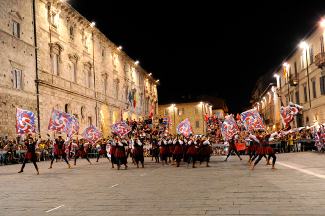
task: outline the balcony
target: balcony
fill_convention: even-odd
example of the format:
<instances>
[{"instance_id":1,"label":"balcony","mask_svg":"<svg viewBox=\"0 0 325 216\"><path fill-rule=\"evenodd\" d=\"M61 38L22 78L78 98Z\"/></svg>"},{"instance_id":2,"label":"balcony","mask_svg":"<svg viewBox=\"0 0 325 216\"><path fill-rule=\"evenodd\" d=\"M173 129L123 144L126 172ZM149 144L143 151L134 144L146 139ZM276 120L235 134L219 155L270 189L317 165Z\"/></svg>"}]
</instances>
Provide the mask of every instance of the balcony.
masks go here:
<instances>
[{"instance_id":1,"label":"balcony","mask_svg":"<svg viewBox=\"0 0 325 216\"><path fill-rule=\"evenodd\" d=\"M292 86L297 86L299 84L299 80L296 76L290 75L289 80L289 85Z\"/></svg>"},{"instance_id":2,"label":"balcony","mask_svg":"<svg viewBox=\"0 0 325 216\"><path fill-rule=\"evenodd\" d=\"M321 67L325 66L325 53L320 53L316 55L315 58L315 65L319 68L323 68Z\"/></svg>"}]
</instances>

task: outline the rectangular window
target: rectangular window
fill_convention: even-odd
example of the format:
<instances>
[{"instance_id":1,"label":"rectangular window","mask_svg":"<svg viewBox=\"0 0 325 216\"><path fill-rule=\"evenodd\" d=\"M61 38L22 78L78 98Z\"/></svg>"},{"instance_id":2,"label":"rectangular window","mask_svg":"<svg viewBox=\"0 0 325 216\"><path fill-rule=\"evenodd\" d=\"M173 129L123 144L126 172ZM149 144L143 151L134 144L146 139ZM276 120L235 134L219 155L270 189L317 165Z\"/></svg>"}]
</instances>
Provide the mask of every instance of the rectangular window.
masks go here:
<instances>
[{"instance_id":1,"label":"rectangular window","mask_svg":"<svg viewBox=\"0 0 325 216\"><path fill-rule=\"evenodd\" d=\"M90 81L89 72L87 69L86 74L86 87L89 88L90 88Z\"/></svg>"},{"instance_id":2,"label":"rectangular window","mask_svg":"<svg viewBox=\"0 0 325 216\"><path fill-rule=\"evenodd\" d=\"M167 116L169 115L169 109L165 109L164 112L166 117Z\"/></svg>"},{"instance_id":3,"label":"rectangular window","mask_svg":"<svg viewBox=\"0 0 325 216\"><path fill-rule=\"evenodd\" d=\"M307 87L305 86L303 87L304 91L304 102L306 103L308 99L307 98Z\"/></svg>"},{"instance_id":4,"label":"rectangular window","mask_svg":"<svg viewBox=\"0 0 325 216\"><path fill-rule=\"evenodd\" d=\"M196 128L199 128L199 121L196 121Z\"/></svg>"},{"instance_id":5,"label":"rectangular window","mask_svg":"<svg viewBox=\"0 0 325 216\"><path fill-rule=\"evenodd\" d=\"M54 75L58 75L58 58L57 54L53 54L53 73Z\"/></svg>"},{"instance_id":6,"label":"rectangular window","mask_svg":"<svg viewBox=\"0 0 325 216\"><path fill-rule=\"evenodd\" d=\"M297 74L298 74L297 69L297 63L295 61L294 64L295 75L296 79L298 77Z\"/></svg>"},{"instance_id":7,"label":"rectangular window","mask_svg":"<svg viewBox=\"0 0 325 216\"><path fill-rule=\"evenodd\" d=\"M324 53L324 39L323 34L320 38L320 52L323 53Z\"/></svg>"},{"instance_id":8,"label":"rectangular window","mask_svg":"<svg viewBox=\"0 0 325 216\"><path fill-rule=\"evenodd\" d=\"M198 107L196 105L195 110L195 114L199 113L198 112Z\"/></svg>"},{"instance_id":9,"label":"rectangular window","mask_svg":"<svg viewBox=\"0 0 325 216\"><path fill-rule=\"evenodd\" d=\"M185 115L185 108L182 108L182 115Z\"/></svg>"},{"instance_id":10,"label":"rectangular window","mask_svg":"<svg viewBox=\"0 0 325 216\"><path fill-rule=\"evenodd\" d=\"M21 90L22 88L22 78L21 80L22 76L22 71L17 69L15 69L14 72L15 77L14 88L19 89Z\"/></svg>"},{"instance_id":11,"label":"rectangular window","mask_svg":"<svg viewBox=\"0 0 325 216\"><path fill-rule=\"evenodd\" d=\"M310 60L309 64L312 64L313 62L313 46L310 46L309 49L309 60Z\"/></svg>"},{"instance_id":12,"label":"rectangular window","mask_svg":"<svg viewBox=\"0 0 325 216\"><path fill-rule=\"evenodd\" d=\"M20 27L19 23L18 23L14 21L13 22L13 35L18 38L20 38Z\"/></svg>"},{"instance_id":13,"label":"rectangular window","mask_svg":"<svg viewBox=\"0 0 325 216\"><path fill-rule=\"evenodd\" d=\"M75 65L73 62L71 65L71 70L72 82L76 82L75 66Z\"/></svg>"},{"instance_id":14,"label":"rectangular window","mask_svg":"<svg viewBox=\"0 0 325 216\"><path fill-rule=\"evenodd\" d=\"M301 70L304 70L305 68L304 54L303 56L302 54L300 58L301 62Z\"/></svg>"},{"instance_id":15,"label":"rectangular window","mask_svg":"<svg viewBox=\"0 0 325 216\"><path fill-rule=\"evenodd\" d=\"M296 91L295 94L296 104L299 104L300 103L299 96L299 91Z\"/></svg>"},{"instance_id":16,"label":"rectangular window","mask_svg":"<svg viewBox=\"0 0 325 216\"><path fill-rule=\"evenodd\" d=\"M325 93L325 76L321 76L323 77L320 77L320 87L321 95L324 95Z\"/></svg>"},{"instance_id":17,"label":"rectangular window","mask_svg":"<svg viewBox=\"0 0 325 216\"><path fill-rule=\"evenodd\" d=\"M313 98L316 98L316 85L315 80L312 80L312 86L313 94Z\"/></svg>"},{"instance_id":18,"label":"rectangular window","mask_svg":"<svg viewBox=\"0 0 325 216\"><path fill-rule=\"evenodd\" d=\"M88 125L91 126L92 124L92 118L90 117L88 117Z\"/></svg>"}]
</instances>

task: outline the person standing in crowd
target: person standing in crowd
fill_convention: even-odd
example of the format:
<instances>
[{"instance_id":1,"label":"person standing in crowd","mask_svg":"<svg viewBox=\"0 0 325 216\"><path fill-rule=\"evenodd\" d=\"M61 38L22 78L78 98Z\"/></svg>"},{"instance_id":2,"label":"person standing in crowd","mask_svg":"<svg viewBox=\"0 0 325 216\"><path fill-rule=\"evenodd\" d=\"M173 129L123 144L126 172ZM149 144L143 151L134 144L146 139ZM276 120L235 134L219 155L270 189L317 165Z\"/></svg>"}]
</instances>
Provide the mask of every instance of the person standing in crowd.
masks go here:
<instances>
[{"instance_id":1,"label":"person standing in crowd","mask_svg":"<svg viewBox=\"0 0 325 216\"><path fill-rule=\"evenodd\" d=\"M37 145L41 142L41 135L36 143L35 143L31 137L27 140L24 142L20 142L20 144L25 145L23 146L27 147L27 153L24 159L21 169L18 173L22 173L24 169L25 165L27 161L27 160L31 160L34 165L35 168L37 172L37 174L39 174L39 170L37 165L36 162L36 158L35 149ZM20 138L17 139L20 140Z\"/></svg>"},{"instance_id":2,"label":"person standing in crowd","mask_svg":"<svg viewBox=\"0 0 325 216\"><path fill-rule=\"evenodd\" d=\"M86 144L84 140L79 140L81 141L77 141L77 144L73 143L74 146L78 148L78 151L75 157L74 161L74 165L76 165L76 162L79 157L86 158L86 159L89 163L91 166L92 164L89 159L86 152L85 151L85 146L90 144L91 143L87 143Z\"/></svg>"},{"instance_id":3,"label":"person standing in crowd","mask_svg":"<svg viewBox=\"0 0 325 216\"><path fill-rule=\"evenodd\" d=\"M68 161L64 150L65 144L69 139L69 137L67 141L64 141L61 136L59 136L56 140L52 138L49 134L47 134L53 143L54 150L54 154L51 161L50 167L47 169L51 169L53 164L53 162L55 158L59 158L61 156L65 161L70 169L72 168Z\"/></svg>"}]
</instances>

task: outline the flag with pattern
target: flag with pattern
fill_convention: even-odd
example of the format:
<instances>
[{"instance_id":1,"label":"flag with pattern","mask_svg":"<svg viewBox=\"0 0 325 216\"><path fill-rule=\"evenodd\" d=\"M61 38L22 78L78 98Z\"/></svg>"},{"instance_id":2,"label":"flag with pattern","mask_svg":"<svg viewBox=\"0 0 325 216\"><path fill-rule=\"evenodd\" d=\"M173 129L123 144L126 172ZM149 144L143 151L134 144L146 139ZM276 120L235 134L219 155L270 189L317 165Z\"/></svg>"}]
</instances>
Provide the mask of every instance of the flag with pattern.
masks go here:
<instances>
[{"instance_id":1,"label":"flag with pattern","mask_svg":"<svg viewBox=\"0 0 325 216\"><path fill-rule=\"evenodd\" d=\"M221 130L223 138L226 141L230 140L233 135L238 131L239 131L238 127L232 115L227 115L221 127Z\"/></svg>"},{"instance_id":2,"label":"flag with pattern","mask_svg":"<svg viewBox=\"0 0 325 216\"><path fill-rule=\"evenodd\" d=\"M70 115L66 113L59 110L57 110L53 108L52 111L49 124L48 130L53 131L61 132L65 133L70 137L79 131L79 125L78 121L75 117L74 115Z\"/></svg>"},{"instance_id":3,"label":"flag with pattern","mask_svg":"<svg viewBox=\"0 0 325 216\"><path fill-rule=\"evenodd\" d=\"M178 134L182 134L186 136L187 137L191 135L192 134L194 134L191 124L189 120L189 118L186 118L185 120L180 123L177 127L177 132Z\"/></svg>"},{"instance_id":4,"label":"flag with pattern","mask_svg":"<svg viewBox=\"0 0 325 216\"><path fill-rule=\"evenodd\" d=\"M110 124L111 129L120 137L123 137L124 136L132 130L132 128L124 122L122 121L120 121L115 123L111 125Z\"/></svg>"},{"instance_id":5,"label":"flag with pattern","mask_svg":"<svg viewBox=\"0 0 325 216\"><path fill-rule=\"evenodd\" d=\"M17 108L16 109L16 134L22 134L37 133L36 118L35 113Z\"/></svg>"},{"instance_id":6,"label":"flag with pattern","mask_svg":"<svg viewBox=\"0 0 325 216\"><path fill-rule=\"evenodd\" d=\"M98 140L102 139L103 135L103 134L99 129L92 125L88 127L81 133L82 137L90 143L93 144L97 142Z\"/></svg>"},{"instance_id":7,"label":"flag with pattern","mask_svg":"<svg viewBox=\"0 0 325 216\"><path fill-rule=\"evenodd\" d=\"M242 122L243 121L246 128L246 130L260 129L264 129L265 131L265 127L259 114L256 108L249 110L244 112L240 114L241 118Z\"/></svg>"},{"instance_id":8,"label":"flag with pattern","mask_svg":"<svg viewBox=\"0 0 325 216\"><path fill-rule=\"evenodd\" d=\"M279 111L283 124L285 127L289 125L299 113L302 109L303 107L296 104L290 103L289 106L286 107L282 106Z\"/></svg>"}]
</instances>

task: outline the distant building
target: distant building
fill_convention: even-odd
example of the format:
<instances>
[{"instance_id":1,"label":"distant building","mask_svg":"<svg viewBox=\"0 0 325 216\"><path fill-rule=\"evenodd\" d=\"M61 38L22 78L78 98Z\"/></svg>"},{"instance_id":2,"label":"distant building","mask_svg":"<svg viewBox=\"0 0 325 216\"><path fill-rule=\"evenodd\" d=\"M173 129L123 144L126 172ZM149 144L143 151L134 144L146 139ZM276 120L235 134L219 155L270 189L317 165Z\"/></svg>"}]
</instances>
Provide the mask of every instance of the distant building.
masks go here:
<instances>
[{"instance_id":1,"label":"distant building","mask_svg":"<svg viewBox=\"0 0 325 216\"><path fill-rule=\"evenodd\" d=\"M206 133L205 114L207 113L208 117L212 115L212 104L202 101L195 101L191 102L170 104L159 104L158 109L158 113L157 117L168 118L170 117L172 122L172 127L168 129L170 134L177 134L176 128L181 122L187 118L190 120L193 130L194 134L199 135L197 134L205 135Z\"/></svg>"},{"instance_id":2,"label":"distant building","mask_svg":"<svg viewBox=\"0 0 325 216\"><path fill-rule=\"evenodd\" d=\"M318 24L305 38L290 54L278 67L262 77L266 77L269 81L263 82L264 86L260 88L259 80L253 92L253 97L251 101L253 107L255 107L259 110L267 124L272 125L276 129L283 127L279 112L281 105L287 106L290 102L304 106L303 110L291 124L291 127L310 126L317 122L320 124L325 124L325 48L324 37L325 33L323 25Z\"/></svg>"}]
</instances>

